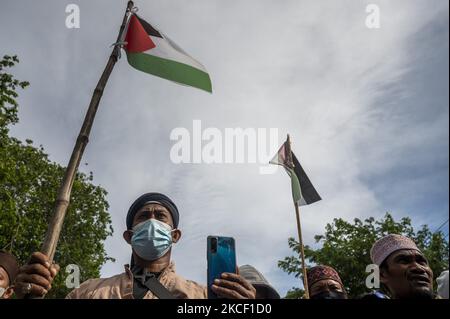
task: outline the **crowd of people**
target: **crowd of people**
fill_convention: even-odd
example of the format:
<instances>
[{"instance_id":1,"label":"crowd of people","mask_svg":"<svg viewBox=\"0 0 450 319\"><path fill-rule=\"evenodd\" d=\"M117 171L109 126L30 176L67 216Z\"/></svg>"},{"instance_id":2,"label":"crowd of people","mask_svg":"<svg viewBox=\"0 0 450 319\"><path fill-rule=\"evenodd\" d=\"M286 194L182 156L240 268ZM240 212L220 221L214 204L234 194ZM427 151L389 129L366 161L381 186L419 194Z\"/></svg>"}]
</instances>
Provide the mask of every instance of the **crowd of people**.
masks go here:
<instances>
[{"instance_id":1,"label":"crowd of people","mask_svg":"<svg viewBox=\"0 0 450 319\"><path fill-rule=\"evenodd\" d=\"M181 231L178 227L180 216L177 206L168 196L158 193L146 193L134 201L126 216L126 229L123 234L123 239L131 246L131 263L125 266L124 272L109 278L89 279L70 292L66 298L79 299L101 298L106 299L200 299L208 298L207 287L182 277L176 273L175 265L171 258L172 246L181 239ZM433 273L425 256L410 238L396 234L391 234L377 240L373 245L370 254L372 262L379 267L380 289L358 297L364 299L437 299L441 298L448 299L448 270L442 273L437 280L437 294L434 289ZM27 263L20 268L15 256L8 252L0 250L0 299L43 297L52 289L52 283L60 268L40 252L34 252ZM239 266L235 273L224 273L212 284L211 289L217 297L232 299L280 299L279 293L256 268L250 265ZM348 292L337 271L330 265L317 265L308 269L307 277L310 299L348 299Z\"/></svg>"}]
</instances>

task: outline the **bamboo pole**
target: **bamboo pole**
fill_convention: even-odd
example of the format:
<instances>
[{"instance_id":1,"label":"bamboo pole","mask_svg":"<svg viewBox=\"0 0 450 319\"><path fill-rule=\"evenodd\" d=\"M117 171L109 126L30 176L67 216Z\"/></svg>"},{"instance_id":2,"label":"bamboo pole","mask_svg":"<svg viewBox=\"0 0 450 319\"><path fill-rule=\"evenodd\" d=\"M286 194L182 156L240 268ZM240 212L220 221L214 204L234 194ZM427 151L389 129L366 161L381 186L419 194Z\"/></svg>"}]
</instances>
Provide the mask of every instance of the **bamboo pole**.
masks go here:
<instances>
[{"instance_id":1,"label":"bamboo pole","mask_svg":"<svg viewBox=\"0 0 450 319\"><path fill-rule=\"evenodd\" d=\"M297 227L299 239L300 251L302 265L303 279L304 288L305 292L304 297L305 295L305 299L309 299L309 291L308 284L306 267L304 255L304 248L302 234L300 220L299 206L297 202L294 203L296 212Z\"/></svg>"},{"instance_id":2,"label":"bamboo pole","mask_svg":"<svg viewBox=\"0 0 450 319\"><path fill-rule=\"evenodd\" d=\"M89 136L100 101L105 87L116 62L120 56L120 45L116 44L120 42L128 20L129 14L134 5L132 1L128 1L127 7L115 46L109 58L106 66L102 74L94 91L86 114L80 131L74 147L60 187L51 219L49 223L44 241L41 248L41 252L49 257L49 261L53 260L62 227L66 212L70 202L70 197L73 184L77 170L86 146L89 140Z\"/></svg>"}]
</instances>

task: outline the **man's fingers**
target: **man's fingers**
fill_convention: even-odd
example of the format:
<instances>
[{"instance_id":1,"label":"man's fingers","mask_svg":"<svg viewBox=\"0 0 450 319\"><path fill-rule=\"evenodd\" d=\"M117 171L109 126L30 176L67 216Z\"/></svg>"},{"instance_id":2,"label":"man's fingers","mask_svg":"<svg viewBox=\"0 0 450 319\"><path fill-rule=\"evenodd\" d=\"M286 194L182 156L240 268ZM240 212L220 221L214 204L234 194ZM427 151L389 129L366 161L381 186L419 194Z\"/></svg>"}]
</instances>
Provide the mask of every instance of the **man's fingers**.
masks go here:
<instances>
[{"instance_id":1,"label":"man's fingers","mask_svg":"<svg viewBox=\"0 0 450 319\"><path fill-rule=\"evenodd\" d=\"M50 263L47 256L39 252L34 252L31 256L29 263L23 267L23 271L30 274L32 273L36 273L45 277L49 279L53 279L56 276L60 269L59 265L54 263Z\"/></svg>"},{"instance_id":2,"label":"man's fingers","mask_svg":"<svg viewBox=\"0 0 450 319\"><path fill-rule=\"evenodd\" d=\"M217 279L214 281L214 285L234 291L246 298L250 298L251 296L251 291L248 290L238 282L231 281L222 279Z\"/></svg>"},{"instance_id":3,"label":"man's fingers","mask_svg":"<svg viewBox=\"0 0 450 319\"><path fill-rule=\"evenodd\" d=\"M17 287L21 286L25 286L29 283L37 285L42 286L44 289L49 290L51 286L51 284L46 278L39 275L31 274L20 273L16 278L16 285Z\"/></svg>"},{"instance_id":4,"label":"man's fingers","mask_svg":"<svg viewBox=\"0 0 450 319\"><path fill-rule=\"evenodd\" d=\"M20 280L24 283L30 283L35 285L40 286L45 289L48 290L50 289L51 285L50 281L46 279L46 278L39 275L34 274L28 275L29 274L25 274L21 276Z\"/></svg>"},{"instance_id":5,"label":"man's fingers","mask_svg":"<svg viewBox=\"0 0 450 319\"><path fill-rule=\"evenodd\" d=\"M49 290L51 287L51 281L47 280L46 278L39 275L33 274L31 275L30 276L30 283L41 286L42 287L47 290Z\"/></svg>"},{"instance_id":6,"label":"man's fingers","mask_svg":"<svg viewBox=\"0 0 450 319\"><path fill-rule=\"evenodd\" d=\"M30 264L38 263L43 265L47 268L49 268L51 265L49 261L48 262L48 257L40 252L34 252L31 256L30 261L27 263Z\"/></svg>"},{"instance_id":7,"label":"man's fingers","mask_svg":"<svg viewBox=\"0 0 450 319\"><path fill-rule=\"evenodd\" d=\"M51 288L51 284L54 278L57 274L59 270L59 265L50 263L47 256L39 252L36 252L31 255L29 262L21 268L16 278L15 290L16 294L19 298L29 295L37 297L42 297L46 295Z\"/></svg>"},{"instance_id":8,"label":"man's fingers","mask_svg":"<svg viewBox=\"0 0 450 319\"><path fill-rule=\"evenodd\" d=\"M48 292L48 290L47 290L41 286L31 283L31 287L30 294L33 296L41 297L45 296Z\"/></svg>"},{"instance_id":9,"label":"man's fingers","mask_svg":"<svg viewBox=\"0 0 450 319\"><path fill-rule=\"evenodd\" d=\"M252 291L256 291L254 287L245 279L241 276L237 274L229 273L222 273L221 277L226 280L240 283L243 286L247 289Z\"/></svg>"},{"instance_id":10,"label":"man's fingers","mask_svg":"<svg viewBox=\"0 0 450 319\"><path fill-rule=\"evenodd\" d=\"M18 282L14 288L16 295L20 298L22 298L28 295L30 295L36 297L41 297L45 296L48 292L44 287L28 282L20 282L19 284ZM30 284L31 289L27 289Z\"/></svg>"},{"instance_id":11,"label":"man's fingers","mask_svg":"<svg viewBox=\"0 0 450 319\"><path fill-rule=\"evenodd\" d=\"M214 284L214 285L211 286L211 288L218 297L229 299L245 299L244 297L234 290L218 286Z\"/></svg>"},{"instance_id":12,"label":"man's fingers","mask_svg":"<svg viewBox=\"0 0 450 319\"><path fill-rule=\"evenodd\" d=\"M53 279L56 276L60 269L60 266L57 264L52 264L52 267L51 265L50 270L52 277Z\"/></svg>"},{"instance_id":13,"label":"man's fingers","mask_svg":"<svg viewBox=\"0 0 450 319\"><path fill-rule=\"evenodd\" d=\"M51 279L51 272L45 267L41 264L36 263L32 264L26 265L21 268L21 272L27 274L36 274L46 278L47 279Z\"/></svg>"}]
</instances>

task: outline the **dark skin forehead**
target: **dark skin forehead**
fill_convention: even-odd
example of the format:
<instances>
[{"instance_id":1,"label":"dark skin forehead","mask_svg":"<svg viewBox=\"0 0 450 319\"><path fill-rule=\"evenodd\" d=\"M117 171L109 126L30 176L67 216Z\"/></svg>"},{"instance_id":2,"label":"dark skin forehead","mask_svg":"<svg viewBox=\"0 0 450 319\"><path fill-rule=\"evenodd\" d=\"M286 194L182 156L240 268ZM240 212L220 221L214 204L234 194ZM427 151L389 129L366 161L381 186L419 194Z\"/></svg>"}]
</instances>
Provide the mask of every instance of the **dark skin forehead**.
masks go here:
<instances>
[{"instance_id":1,"label":"dark skin forehead","mask_svg":"<svg viewBox=\"0 0 450 319\"><path fill-rule=\"evenodd\" d=\"M138 210L133 219L133 227L138 224L146 221L149 219L153 218L169 225L173 228L174 226L172 217L168 209L160 204L155 203L151 203L145 205Z\"/></svg>"},{"instance_id":2,"label":"dark skin forehead","mask_svg":"<svg viewBox=\"0 0 450 319\"><path fill-rule=\"evenodd\" d=\"M10 285L9 282L9 278L8 274L4 268L0 266L0 287L6 288Z\"/></svg>"},{"instance_id":3,"label":"dark skin forehead","mask_svg":"<svg viewBox=\"0 0 450 319\"><path fill-rule=\"evenodd\" d=\"M332 279L323 279L314 283L310 288L311 294L315 294L319 293L323 291L338 291L342 292L344 291L342 286L339 282Z\"/></svg>"},{"instance_id":4,"label":"dark skin forehead","mask_svg":"<svg viewBox=\"0 0 450 319\"><path fill-rule=\"evenodd\" d=\"M386 260L387 265L400 264L408 264L414 262L414 261L421 265L429 267L428 266L428 262L425 256L419 251L412 249L404 249L392 253Z\"/></svg>"}]
</instances>

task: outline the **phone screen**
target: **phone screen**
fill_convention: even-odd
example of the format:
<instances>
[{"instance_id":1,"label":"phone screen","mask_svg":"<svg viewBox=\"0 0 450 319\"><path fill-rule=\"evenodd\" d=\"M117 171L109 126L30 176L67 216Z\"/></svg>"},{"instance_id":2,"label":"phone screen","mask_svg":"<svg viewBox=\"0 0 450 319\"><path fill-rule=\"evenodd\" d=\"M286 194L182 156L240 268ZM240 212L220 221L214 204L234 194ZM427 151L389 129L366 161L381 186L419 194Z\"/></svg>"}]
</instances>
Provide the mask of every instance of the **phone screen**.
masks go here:
<instances>
[{"instance_id":1,"label":"phone screen","mask_svg":"<svg viewBox=\"0 0 450 319\"><path fill-rule=\"evenodd\" d=\"M232 273L236 273L236 262L235 243L234 238L230 237L212 236L208 236L207 241L207 251L208 273L208 299L216 299L218 298L215 293L211 289L211 285L213 284L214 280L220 278L221 274L225 272Z\"/></svg>"}]
</instances>

